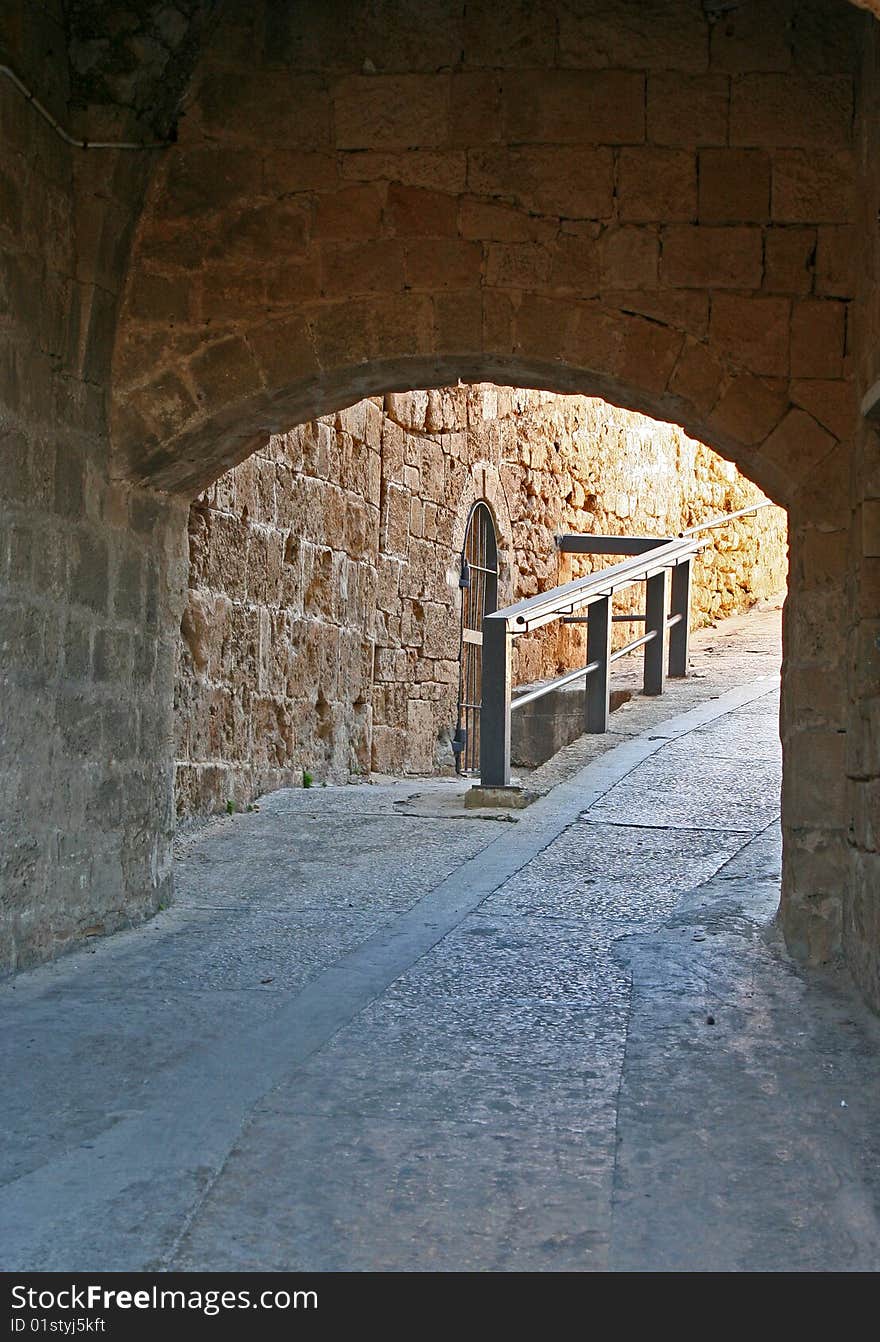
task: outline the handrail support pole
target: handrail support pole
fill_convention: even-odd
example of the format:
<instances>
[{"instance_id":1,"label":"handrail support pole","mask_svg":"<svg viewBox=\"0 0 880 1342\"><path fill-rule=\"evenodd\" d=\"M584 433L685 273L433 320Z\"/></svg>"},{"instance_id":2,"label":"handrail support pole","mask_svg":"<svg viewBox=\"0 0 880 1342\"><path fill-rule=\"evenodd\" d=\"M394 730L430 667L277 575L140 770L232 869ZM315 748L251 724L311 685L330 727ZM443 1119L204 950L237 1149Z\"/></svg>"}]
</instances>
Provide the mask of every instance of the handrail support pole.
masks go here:
<instances>
[{"instance_id":1,"label":"handrail support pole","mask_svg":"<svg viewBox=\"0 0 880 1342\"><path fill-rule=\"evenodd\" d=\"M587 676L584 694L585 733L604 733L608 730L610 693L610 661L612 622L610 597L604 597L590 605L588 612L587 639L587 664L598 663L596 671Z\"/></svg>"},{"instance_id":2,"label":"handrail support pole","mask_svg":"<svg viewBox=\"0 0 880 1342\"><path fill-rule=\"evenodd\" d=\"M692 564L691 560L687 559L675 567L672 572L671 593L671 615L680 615L681 619L670 630L668 673L671 678L682 678L687 676L689 647Z\"/></svg>"},{"instance_id":3,"label":"handrail support pole","mask_svg":"<svg viewBox=\"0 0 880 1342\"><path fill-rule=\"evenodd\" d=\"M647 633L655 635L645 646L643 690L644 695L659 695L663 693L665 678L665 661L666 623L669 583L669 570L664 568L646 579L645 627Z\"/></svg>"},{"instance_id":4,"label":"handrail support pole","mask_svg":"<svg viewBox=\"0 0 880 1342\"><path fill-rule=\"evenodd\" d=\"M482 671L482 706L480 716L480 787L508 787L510 782L511 730L511 643L506 618L488 614L483 621Z\"/></svg>"}]
</instances>

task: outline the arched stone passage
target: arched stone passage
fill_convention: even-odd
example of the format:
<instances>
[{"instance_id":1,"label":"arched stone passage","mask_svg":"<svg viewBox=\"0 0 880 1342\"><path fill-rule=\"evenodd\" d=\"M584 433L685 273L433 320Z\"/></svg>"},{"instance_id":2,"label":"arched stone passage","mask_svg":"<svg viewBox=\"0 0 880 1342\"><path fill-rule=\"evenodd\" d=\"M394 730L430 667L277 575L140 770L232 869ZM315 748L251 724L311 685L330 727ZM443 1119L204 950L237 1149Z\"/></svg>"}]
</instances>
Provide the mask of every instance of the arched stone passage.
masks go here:
<instances>
[{"instance_id":1,"label":"arched stone passage","mask_svg":"<svg viewBox=\"0 0 880 1342\"><path fill-rule=\"evenodd\" d=\"M853 126L858 37L867 21L848 6L817 0L791 6L755 4L722 16L694 0L669 6L579 4L519 7L500 27L480 5L478 17L438 0L415 28L432 43L343 6L279 18L277 8L226 15L197 69L178 145L165 155L152 183L134 246L116 340L111 421L113 469L123 478L190 497L272 433L370 394L483 380L595 395L680 425L730 458L791 514L792 590L787 612L784 722L786 862L784 912L790 944L805 956L826 960L839 946L842 911L838 876L846 857L844 608L840 597L851 521L847 485L857 413L850 355L856 172Z\"/></svg>"},{"instance_id":2,"label":"arched stone passage","mask_svg":"<svg viewBox=\"0 0 880 1342\"><path fill-rule=\"evenodd\" d=\"M182 86L177 143L147 159L69 150L8 84L2 89L8 180L0 220L15 327L2 377L11 466L3 474L5 620L36 661L9 669L9 746L18 779L6 823L16 857L2 935L8 964L48 953L89 926L113 927L157 905L170 880L170 680L181 594L184 502L272 431L372 392L480 377L597 394L677 423L722 451L790 510L793 584L786 621L786 929L798 953L826 960L842 945L865 990L880 1001L877 907L877 439L856 408L876 379L877 23L845 0L746 0L733 8L703 0L553 0L500 6L482 2L256 4L193 5L162 34L170 10L139 11L105 50L88 52L57 23L50 66L27 24L3 34L22 73L74 129L167 137ZM142 12L154 54L125 79ZM46 744L39 769L19 765L36 739ZM19 541L48 536L45 563Z\"/></svg>"},{"instance_id":3,"label":"arched stone passage","mask_svg":"<svg viewBox=\"0 0 880 1342\"><path fill-rule=\"evenodd\" d=\"M135 413L125 400L118 408L118 468L131 480L190 496L244 458L268 435L371 395L484 381L594 396L662 420L674 422L730 459L783 506L791 506L813 479L846 458L845 435L854 422L853 388L847 383L803 391L716 360L708 342L696 342L639 317L566 300L546 300L530 295L511 322L508 353L496 348L481 350L484 315L480 292L476 292L472 331L458 335L459 349L387 354L404 334L409 339L425 308L417 299L361 311L358 304L342 305L332 314L337 328L368 321L365 347L377 351L360 362L335 364L332 345L324 348L325 365L307 375L288 344L289 324L265 327L258 336L208 345L193 359L195 368L224 367L216 389L220 404L193 418L181 433L165 440L125 435ZM272 365L280 377L276 385L262 379L247 397L228 393L244 387L257 366L253 353L262 337L271 342ZM131 393L139 407L149 395L179 397L180 392L162 377L157 386ZM152 403L154 421L166 418L167 400ZM578 364L575 351L587 346L592 363ZM812 395L828 395L829 405L814 403ZM462 310L456 323L466 327L468 314ZM809 401L816 415L790 397ZM349 340L339 357L352 354Z\"/></svg>"},{"instance_id":4,"label":"arched stone passage","mask_svg":"<svg viewBox=\"0 0 880 1342\"><path fill-rule=\"evenodd\" d=\"M370 398L276 436L198 496L190 510L190 575L175 693L177 810L181 818L214 813L231 799L240 808L275 788L299 783L303 767L323 782L343 782L369 767L381 774L446 772L454 768L453 734L476 694L471 673L462 704L462 661L478 671L460 625L481 604L479 567L462 588L462 558L473 535L473 516L488 505L499 555L498 604L502 606L577 576L592 564L557 552L553 539L561 533L590 531L666 535L752 503L761 493L727 462L677 428L593 399L481 383ZM693 575L692 616L696 627L742 610L787 586L787 520L774 508L724 528ZM570 670L584 662L584 629L557 625L514 643L512 677L518 686ZM543 746L533 741L525 754L540 755ZM618 625L618 646L628 637Z\"/></svg>"},{"instance_id":5,"label":"arched stone passage","mask_svg":"<svg viewBox=\"0 0 880 1342\"><path fill-rule=\"evenodd\" d=\"M245 454L250 440L374 392L489 378L596 394L680 423L748 468L779 499L791 497L855 426L847 340L847 305L853 294L854 84L862 17L830 0L787 6L748 4L721 21L696 0L658 7L619 3L520 7L501 24L437 0L421 14L420 38L349 6L304 6L296 17L256 5L246 16L231 7L196 69L178 144L161 157L140 222L117 334L111 426L117 470L124 477L190 493Z\"/></svg>"}]
</instances>

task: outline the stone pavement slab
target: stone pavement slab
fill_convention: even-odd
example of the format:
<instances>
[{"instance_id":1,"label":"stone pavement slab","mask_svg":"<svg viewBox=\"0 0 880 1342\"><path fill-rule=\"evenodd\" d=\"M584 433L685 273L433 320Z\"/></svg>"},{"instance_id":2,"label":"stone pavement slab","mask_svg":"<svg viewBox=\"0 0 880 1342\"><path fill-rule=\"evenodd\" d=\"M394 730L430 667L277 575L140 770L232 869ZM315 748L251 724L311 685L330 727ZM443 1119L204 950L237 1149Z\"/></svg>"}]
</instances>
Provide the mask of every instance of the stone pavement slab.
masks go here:
<instances>
[{"instance_id":1,"label":"stone pavement slab","mask_svg":"<svg viewBox=\"0 0 880 1342\"><path fill-rule=\"evenodd\" d=\"M592 936L603 940L631 930L645 920L653 924L662 913L670 911L684 892L708 879L742 847L748 836L735 832L599 822L591 819L592 809L574 823L590 827L576 847L564 833L485 901L480 911L489 914L515 914L592 920Z\"/></svg>"},{"instance_id":2,"label":"stone pavement slab","mask_svg":"<svg viewBox=\"0 0 880 1342\"><path fill-rule=\"evenodd\" d=\"M772 926L779 886L777 694L769 614L752 627L740 622L714 682L708 645L696 657L700 680L679 683L666 701L631 700L606 738L584 738L536 773L540 800L505 823L461 811L461 784L450 780L386 780L375 786L277 792L249 814L224 817L182 841L178 903L149 923L0 985L0 1044L7 1084L0 1099L6 1138L0 1175L0 1264L18 1268L542 1270L877 1267L879 1026L839 978L804 975L788 962ZM737 685L728 661L753 672Z\"/></svg>"},{"instance_id":3,"label":"stone pavement slab","mask_svg":"<svg viewBox=\"0 0 880 1342\"><path fill-rule=\"evenodd\" d=\"M435 1122L445 1118L482 1123L528 1121L540 1105L542 1121L579 1130L605 1131L617 1088L617 1066L626 1028L627 1008L599 1008L529 1000L513 1001L447 997L440 1001L389 993L372 1003L302 1068L286 1096L293 1112L335 1115L382 1115L410 1121Z\"/></svg>"},{"instance_id":4,"label":"stone pavement slab","mask_svg":"<svg viewBox=\"0 0 880 1342\"><path fill-rule=\"evenodd\" d=\"M223 1189L212 1196L183 1238L174 1265L185 1270L286 1270L295 1262L298 1270L428 1271L582 1270L607 1267L610 1232L609 1164L586 1134L548 1128L442 1122L403 1122L381 1118L321 1118L320 1124L292 1123L282 1095L256 1115L246 1141L236 1148L224 1172Z\"/></svg>"}]
</instances>

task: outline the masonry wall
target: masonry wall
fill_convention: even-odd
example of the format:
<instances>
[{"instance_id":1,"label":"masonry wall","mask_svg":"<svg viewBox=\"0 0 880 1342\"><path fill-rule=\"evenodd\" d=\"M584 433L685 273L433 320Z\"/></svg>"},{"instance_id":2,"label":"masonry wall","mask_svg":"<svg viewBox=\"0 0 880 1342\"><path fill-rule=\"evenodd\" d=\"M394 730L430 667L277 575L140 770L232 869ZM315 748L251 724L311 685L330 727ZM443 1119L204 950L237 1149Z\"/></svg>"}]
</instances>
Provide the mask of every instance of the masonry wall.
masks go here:
<instances>
[{"instance_id":1,"label":"masonry wall","mask_svg":"<svg viewBox=\"0 0 880 1342\"><path fill-rule=\"evenodd\" d=\"M0 961L7 967L44 957L86 931L144 916L169 891L174 747L170 701L183 598L186 519L192 497L282 429L384 389L487 379L602 396L682 424L736 461L789 509L792 583L785 619L782 925L791 951L816 963L844 954L872 1001L880 1002L877 846L877 432L857 417L859 398L878 376L876 24L840 0L753 0L732 10L695 1L585 0L507 6L427 0L405 24L395 3L150 4L116 12L108 40L93 40L111 11L96 1L25 0L0 7L0 56L72 132L89 137L89 150L66 147L8 81L0 81L0 318L2 759ZM390 629L375 653L373 686L393 689L381 723L370 692L370 747L392 756L401 738L399 668L417 655L405 620L415 618L430 539L407 533L408 554L378 551L377 589L407 574L411 612L376 609ZM162 151L95 151L95 140L165 142ZM409 484L388 491L390 520L399 525ZM444 603L427 596L424 607L436 639Z\"/></svg>"},{"instance_id":2,"label":"masonry wall","mask_svg":"<svg viewBox=\"0 0 880 1342\"><path fill-rule=\"evenodd\" d=\"M846 761L852 675L848 662L864 471L857 461L855 367L872 359L873 329L858 330L852 300L875 281L858 264L862 238L875 238L876 220L862 206L869 169L860 165L860 65L871 20L841 0L754 0L730 7L693 0L564 0L508 6L428 0L404 23L398 5L307 0L293 7L260 1L225 8L194 68L177 144L158 160L132 254L114 357L112 436L119 473L193 497L275 432L384 390L488 380L602 397L685 428L727 455L789 511L793 581L785 618L784 883L781 920L789 947L802 959L827 963L842 951L852 811Z\"/></svg>"},{"instance_id":3,"label":"masonry wall","mask_svg":"<svg viewBox=\"0 0 880 1342\"><path fill-rule=\"evenodd\" d=\"M186 816L246 802L274 786L301 783L304 769L321 782L377 771L422 773L453 767L449 735L456 722L460 556L468 513L476 498L487 498L498 528L501 602L547 589L590 565L558 554L553 537L562 531L667 534L745 505L761 493L731 465L672 425L663 425L596 400L482 385L373 398L272 439L198 498L190 510L190 594L182 625L176 698L178 812ZM775 507L723 528L695 570L694 625L741 610L784 587L786 573L785 513ZM521 684L583 662L583 631L567 630L516 643L515 680Z\"/></svg>"},{"instance_id":4,"label":"masonry wall","mask_svg":"<svg viewBox=\"0 0 880 1342\"><path fill-rule=\"evenodd\" d=\"M118 276L101 261L105 238L126 236L125 196L136 196L138 164L85 158L62 141L6 79L0 83L0 789L0 973L47 958L87 933L107 932L145 916L170 895L172 829L171 708L175 643L185 571L181 535L187 509L170 497L111 480L104 410ZM63 7L49 2L15 14L9 5L0 14L0 52L60 119L67 118L68 77Z\"/></svg>"},{"instance_id":5,"label":"masonry wall","mask_svg":"<svg viewBox=\"0 0 880 1342\"><path fill-rule=\"evenodd\" d=\"M880 1007L880 406L876 399L880 374L880 246L876 225L880 203L880 46L876 23L866 35L861 85L860 130L860 200L863 246L859 261L859 293L854 318L859 354L857 376L860 395L867 396L871 410L859 427L853 472L846 482L855 520L847 562L852 609L848 643L848 695L845 752L850 823L847 835L848 852L837 868L848 872L847 898L844 903L843 940L847 961L868 1000Z\"/></svg>"}]
</instances>

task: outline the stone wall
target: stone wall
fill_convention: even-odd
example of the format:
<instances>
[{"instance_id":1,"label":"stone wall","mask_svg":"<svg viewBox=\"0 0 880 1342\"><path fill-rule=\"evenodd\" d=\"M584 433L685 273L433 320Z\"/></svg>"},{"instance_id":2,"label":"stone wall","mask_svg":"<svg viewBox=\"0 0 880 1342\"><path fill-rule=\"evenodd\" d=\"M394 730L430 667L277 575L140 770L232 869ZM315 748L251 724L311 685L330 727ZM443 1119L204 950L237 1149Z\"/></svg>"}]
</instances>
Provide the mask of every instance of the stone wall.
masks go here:
<instances>
[{"instance_id":1,"label":"stone wall","mask_svg":"<svg viewBox=\"0 0 880 1342\"><path fill-rule=\"evenodd\" d=\"M131 158L121 167L113 156L86 158L63 142L8 80L0 80L0 703L0 973L46 958L87 933L106 932L151 913L170 894L172 829L171 706L176 631L186 574L181 534L187 510L180 501L110 479L104 411L118 277L107 260L126 236L126 198L136 198L139 164ZM63 7L52 2L0 12L0 52L57 117L68 122L68 74Z\"/></svg>"},{"instance_id":2,"label":"stone wall","mask_svg":"<svg viewBox=\"0 0 880 1342\"><path fill-rule=\"evenodd\" d=\"M816 963L844 954L871 1000L880 1002L877 846L877 431L858 416L859 398L878 376L877 131L876 21L841 0L752 0L733 9L692 0L549 0L546 5L425 0L418 6L304 0L296 6L152 0L124 10L103 1L20 0L0 7L0 56L89 150L65 145L8 80L0 80L0 421L3 436L0 550L3 740L0 962L7 967L50 954L90 928L109 928L150 911L169 891L173 757L171 689L186 575L181 560L190 500L284 429L374 393L486 380L603 397L682 426L732 459L788 510L792 563L784 636L784 881L781 920L790 949ZM396 704L371 731L390 758L399 740L400 681L429 537L407 533L408 554L378 551L377 586L407 577L410 603L374 657ZM407 474L380 498L380 526L401 527ZM163 150L96 151L95 139L162 142ZM424 647L438 636L443 601L427 600Z\"/></svg>"},{"instance_id":3,"label":"stone wall","mask_svg":"<svg viewBox=\"0 0 880 1342\"><path fill-rule=\"evenodd\" d=\"M859 269L859 252L876 228L863 204L873 157L858 140L877 71L859 72L873 18L840 0L753 0L733 8L694 0L553 0L541 5L427 0L403 23L399 3L305 0L293 7L257 0L221 10L197 56L175 145L157 159L130 259L115 348L110 425L116 471L192 498L276 433L373 394L484 381L596 396L678 425L732 460L789 512L792 583L785 624L785 874L781 919L789 946L802 958L825 963L842 952L852 807L847 772L849 645L857 583L853 567L871 475L861 466L855 372L872 357L874 327L857 324L852 301L875 287L876 268Z\"/></svg>"},{"instance_id":4,"label":"stone wall","mask_svg":"<svg viewBox=\"0 0 880 1342\"><path fill-rule=\"evenodd\" d=\"M840 735L839 752L845 751L850 822L846 838L849 852L841 853L842 845L821 854L827 888L832 890L841 870L848 870L848 897L844 904L843 940L847 961L867 999L880 1008L880 403L877 398L880 387L880 245L876 224L880 203L880 44L876 23L866 37L861 85L860 132L862 252L859 258L859 299L855 313L856 348L860 351L857 373L860 394L866 398L868 414L859 427L853 475L842 482L854 511L853 537L845 564L824 573L825 590L831 600L848 570L853 612L848 643L848 698L845 736Z\"/></svg>"},{"instance_id":5,"label":"stone wall","mask_svg":"<svg viewBox=\"0 0 880 1342\"><path fill-rule=\"evenodd\" d=\"M675 535L683 527L744 506L761 495L733 466L677 429L588 398L481 385L374 398L276 437L198 498L190 510L190 598L183 620L177 692L178 809L182 816L240 804L277 785L301 783L304 770L320 782L370 771L422 773L453 766L449 738L457 713L460 552L468 514L476 498L487 498L498 528L501 602L547 589L572 575L572 561L554 547L554 535L566 531ZM785 586L786 516L776 507L724 527L695 569L694 625L740 610ZM583 630L553 631L516 643L515 679L521 684L583 661ZM577 573L590 563L577 557Z\"/></svg>"}]
</instances>

